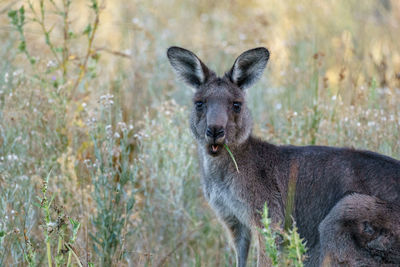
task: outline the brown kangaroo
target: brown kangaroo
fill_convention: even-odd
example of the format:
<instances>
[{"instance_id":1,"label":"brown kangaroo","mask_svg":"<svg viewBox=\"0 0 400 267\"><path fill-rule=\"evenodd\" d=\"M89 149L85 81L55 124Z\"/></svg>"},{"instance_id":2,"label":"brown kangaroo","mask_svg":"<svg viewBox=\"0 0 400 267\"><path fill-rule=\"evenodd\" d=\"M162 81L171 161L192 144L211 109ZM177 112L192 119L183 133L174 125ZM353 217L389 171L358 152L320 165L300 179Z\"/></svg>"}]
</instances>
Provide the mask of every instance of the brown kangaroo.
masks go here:
<instances>
[{"instance_id":1,"label":"brown kangaroo","mask_svg":"<svg viewBox=\"0 0 400 267\"><path fill-rule=\"evenodd\" d=\"M205 197L231 235L237 258L237 266L245 267L252 235L258 242L258 266L269 266L270 263L264 252L263 240L259 232L262 206L267 202L273 223L279 224L284 221L288 195L289 183L295 183L294 205L292 214L297 224L300 234L307 242L308 249L306 266L333 265L346 265L347 256L342 257L341 251L355 251L368 262L377 262L394 266L400 264L398 253L400 238L398 228L399 224L389 222L392 216L389 212L398 212L400 203L400 161L373 152L342 148L315 146L298 147L294 146L277 146L261 140L252 135L252 119L246 103L246 90L260 78L269 58L269 51L265 48L256 48L245 52L236 59L231 69L220 78L202 62L194 53L180 47L170 47L167 52L168 58L178 77L195 90L190 121L190 127L198 143L198 151ZM239 173L224 146L228 146L235 157L239 169ZM349 238L346 242L329 244L337 236ZM374 214L368 216L368 204L373 206ZM358 212L352 213L365 201L366 206ZM366 197L361 198L354 193L361 194ZM354 222L355 226L347 227Z\"/></svg>"}]
</instances>

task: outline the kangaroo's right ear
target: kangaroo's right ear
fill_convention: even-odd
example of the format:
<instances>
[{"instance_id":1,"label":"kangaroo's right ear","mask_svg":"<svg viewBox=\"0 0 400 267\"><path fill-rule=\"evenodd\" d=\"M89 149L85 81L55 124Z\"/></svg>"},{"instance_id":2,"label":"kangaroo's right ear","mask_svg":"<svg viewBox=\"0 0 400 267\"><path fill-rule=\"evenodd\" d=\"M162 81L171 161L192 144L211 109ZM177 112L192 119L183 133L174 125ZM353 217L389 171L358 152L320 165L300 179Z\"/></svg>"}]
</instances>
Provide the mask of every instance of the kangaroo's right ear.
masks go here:
<instances>
[{"instance_id":1,"label":"kangaroo's right ear","mask_svg":"<svg viewBox=\"0 0 400 267\"><path fill-rule=\"evenodd\" d=\"M262 47L258 47L247 51L241 54L235 61L233 66L230 71L226 74L230 79L233 83L237 84L240 88L245 89L249 87L255 83L259 80L265 68L269 58L270 53L267 48Z\"/></svg>"},{"instance_id":2,"label":"kangaroo's right ear","mask_svg":"<svg viewBox=\"0 0 400 267\"><path fill-rule=\"evenodd\" d=\"M212 72L207 68L195 54L188 50L178 47L170 47L167 51L167 56L171 65L174 69L180 79L182 79L185 83L194 88L197 89L203 84L207 81Z\"/></svg>"}]
</instances>

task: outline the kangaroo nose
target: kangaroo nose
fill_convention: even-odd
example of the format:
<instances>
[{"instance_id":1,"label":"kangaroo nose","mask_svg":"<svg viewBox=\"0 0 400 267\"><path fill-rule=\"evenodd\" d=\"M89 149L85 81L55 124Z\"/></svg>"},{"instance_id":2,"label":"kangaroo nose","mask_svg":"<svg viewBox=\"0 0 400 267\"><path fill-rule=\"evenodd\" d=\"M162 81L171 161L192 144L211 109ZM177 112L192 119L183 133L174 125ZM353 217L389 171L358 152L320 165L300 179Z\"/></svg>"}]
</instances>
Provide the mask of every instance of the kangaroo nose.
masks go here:
<instances>
[{"instance_id":1,"label":"kangaroo nose","mask_svg":"<svg viewBox=\"0 0 400 267\"><path fill-rule=\"evenodd\" d=\"M209 137L216 139L223 137L225 133L223 127L219 126L209 126L206 131L206 135Z\"/></svg>"}]
</instances>

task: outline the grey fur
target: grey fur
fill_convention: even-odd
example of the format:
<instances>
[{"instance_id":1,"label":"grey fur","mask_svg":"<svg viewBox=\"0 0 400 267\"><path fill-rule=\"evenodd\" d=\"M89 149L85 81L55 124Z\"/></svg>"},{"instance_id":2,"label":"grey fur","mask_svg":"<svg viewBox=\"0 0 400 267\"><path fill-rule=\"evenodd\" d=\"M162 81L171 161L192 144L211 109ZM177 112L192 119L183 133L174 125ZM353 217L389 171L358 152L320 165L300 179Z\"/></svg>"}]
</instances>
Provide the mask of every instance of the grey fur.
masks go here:
<instances>
[{"instance_id":1,"label":"grey fur","mask_svg":"<svg viewBox=\"0 0 400 267\"><path fill-rule=\"evenodd\" d=\"M321 223L319 227L321 247L320 264L323 266L352 266L356 267L360 266L395 266L394 262L400 262L400 208L390 204L375 197L361 194L351 194L339 201ZM393 263L385 263L385 260ZM353 241L356 236L356 242Z\"/></svg>"}]
</instances>

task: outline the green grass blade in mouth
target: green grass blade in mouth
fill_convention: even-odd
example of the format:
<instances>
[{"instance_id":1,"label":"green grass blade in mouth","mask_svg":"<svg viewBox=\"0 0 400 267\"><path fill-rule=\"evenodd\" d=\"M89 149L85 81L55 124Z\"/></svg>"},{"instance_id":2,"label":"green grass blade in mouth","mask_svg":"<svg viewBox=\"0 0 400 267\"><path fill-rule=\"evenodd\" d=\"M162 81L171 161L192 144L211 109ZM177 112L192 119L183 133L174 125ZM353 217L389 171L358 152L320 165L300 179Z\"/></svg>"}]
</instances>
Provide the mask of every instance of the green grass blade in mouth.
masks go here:
<instances>
[{"instance_id":1,"label":"green grass blade in mouth","mask_svg":"<svg viewBox=\"0 0 400 267\"><path fill-rule=\"evenodd\" d=\"M231 151L227 145L225 143L224 145L225 149L227 150L234 163L235 166L238 173L240 173L238 167L237 163Z\"/></svg>"}]
</instances>

